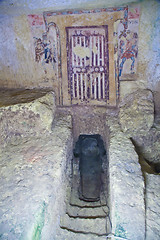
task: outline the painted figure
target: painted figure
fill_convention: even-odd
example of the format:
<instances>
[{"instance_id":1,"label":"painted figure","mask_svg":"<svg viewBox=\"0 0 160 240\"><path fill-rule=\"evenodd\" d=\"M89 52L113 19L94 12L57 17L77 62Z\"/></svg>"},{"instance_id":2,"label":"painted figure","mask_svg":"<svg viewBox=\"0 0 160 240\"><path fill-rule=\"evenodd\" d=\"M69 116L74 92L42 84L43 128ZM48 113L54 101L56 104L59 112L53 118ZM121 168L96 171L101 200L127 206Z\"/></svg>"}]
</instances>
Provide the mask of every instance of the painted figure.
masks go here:
<instances>
[{"instance_id":1,"label":"painted figure","mask_svg":"<svg viewBox=\"0 0 160 240\"><path fill-rule=\"evenodd\" d=\"M49 62L54 63L56 62L53 52L52 46L50 40L49 43L45 45L44 54L45 52L45 58L44 56L45 60L45 63L51 63Z\"/></svg>"},{"instance_id":2,"label":"painted figure","mask_svg":"<svg viewBox=\"0 0 160 240\"><path fill-rule=\"evenodd\" d=\"M41 57L44 53L44 44L40 38L38 38L37 40L36 38L35 47L35 58L36 62L40 62L41 61Z\"/></svg>"},{"instance_id":3,"label":"painted figure","mask_svg":"<svg viewBox=\"0 0 160 240\"><path fill-rule=\"evenodd\" d=\"M100 199L101 185L102 162L102 156L106 154L106 153L103 142L100 135L96 134L97 135L80 135L78 140L76 143L74 151L74 155L75 157L79 157L79 161L80 181L80 189L79 195L80 193L80 199L84 200L85 201L97 201Z\"/></svg>"},{"instance_id":4,"label":"painted figure","mask_svg":"<svg viewBox=\"0 0 160 240\"><path fill-rule=\"evenodd\" d=\"M55 52L54 45L52 46L50 39L48 42L46 39L43 39L43 42L39 37L37 40L36 38L35 47L35 58L36 62L38 62L42 61L43 64L46 63L48 64L51 63L53 64L53 69L54 67L55 62L56 64L55 54L56 56Z\"/></svg>"},{"instance_id":5,"label":"painted figure","mask_svg":"<svg viewBox=\"0 0 160 240\"><path fill-rule=\"evenodd\" d=\"M131 64L130 69L131 73L134 73L134 67L135 61L137 57L137 51L138 53L137 45L137 41L138 37L137 33L133 33L129 31L128 30L128 35L126 35L126 38L120 40L120 56L121 60L119 70L119 76L123 75L122 74L122 72L124 65L124 63L129 59L131 60Z\"/></svg>"}]
</instances>

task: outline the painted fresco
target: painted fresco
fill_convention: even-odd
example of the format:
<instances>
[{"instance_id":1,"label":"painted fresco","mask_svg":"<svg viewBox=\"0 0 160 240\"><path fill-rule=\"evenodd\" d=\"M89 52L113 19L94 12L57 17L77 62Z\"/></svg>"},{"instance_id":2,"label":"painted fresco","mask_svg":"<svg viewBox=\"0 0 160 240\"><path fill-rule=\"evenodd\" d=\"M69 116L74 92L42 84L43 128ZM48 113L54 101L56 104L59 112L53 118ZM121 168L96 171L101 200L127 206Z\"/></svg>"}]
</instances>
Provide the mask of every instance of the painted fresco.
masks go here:
<instances>
[{"instance_id":1,"label":"painted fresco","mask_svg":"<svg viewBox=\"0 0 160 240\"><path fill-rule=\"evenodd\" d=\"M107 26L101 26L97 27L93 26L87 27L73 27L67 28L67 49L68 55L67 59L68 63L68 76L71 92L71 102L73 103L86 102L90 103L96 100L97 101L106 102L107 98L108 88L107 90L108 82L108 53L108 46L107 44L108 30Z\"/></svg>"},{"instance_id":2,"label":"painted fresco","mask_svg":"<svg viewBox=\"0 0 160 240\"><path fill-rule=\"evenodd\" d=\"M42 39L40 38L35 38L35 61L37 62L41 62L43 66L44 65L47 64L51 64L54 70L55 66L55 64L57 60L57 44L54 37L55 33L55 31L54 27L52 28L50 28L49 32L43 34Z\"/></svg>"},{"instance_id":3,"label":"painted fresco","mask_svg":"<svg viewBox=\"0 0 160 240\"><path fill-rule=\"evenodd\" d=\"M28 19L31 29L32 34L33 36L34 42L35 60L37 63L41 63L44 68L46 64L50 64L55 70L57 59L57 47L56 34L56 30L54 25L51 25L47 32L46 30L43 16L44 15L28 15Z\"/></svg>"},{"instance_id":4,"label":"painted fresco","mask_svg":"<svg viewBox=\"0 0 160 240\"><path fill-rule=\"evenodd\" d=\"M58 63L62 62L58 66L58 70L59 76L58 81L61 85L61 93L60 97L64 105L70 105L74 104L83 105L100 105L107 106L105 105L116 106L117 100L116 92L119 92L115 82L114 73L115 70L114 65L114 59L113 28L114 22L118 19L123 19L127 26L128 14L128 7L120 7L118 8L108 8L89 10L78 10L59 12L44 12L44 20L47 29L51 23L55 23L60 33L59 38L60 47L58 55ZM102 43L101 35L100 37L90 30L85 31L87 34L87 37L82 30L81 32L83 36L78 37L78 28L85 28L89 27L93 28L99 28L100 26L104 26L108 27L108 34L106 42ZM73 27L77 28L77 32L74 41L67 38L67 28L71 28ZM75 55L74 57L78 59L78 64L82 64L81 68L71 66L70 62L72 62L73 58L71 52ZM102 52L105 52L104 55L106 62L104 66L98 65L98 61L101 57ZM92 66L87 65L91 63L91 51L92 53L93 59L98 59L92 62ZM81 70L86 71L81 74ZM103 47L101 52L98 50ZM94 72L90 73L91 68ZM72 73L72 70L77 71ZM70 47L73 50L69 50ZM80 72L78 72L79 68Z\"/></svg>"},{"instance_id":5,"label":"painted fresco","mask_svg":"<svg viewBox=\"0 0 160 240\"><path fill-rule=\"evenodd\" d=\"M114 30L114 36L116 37L115 44L115 61L117 61L116 66L119 69L115 71L118 76L119 80L131 80L135 79L136 75L137 67L138 45L138 37L139 17L139 13L140 11L138 7L134 8L130 8L128 13L128 17L127 26L126 28L126 23L122 20L120 20L115 23Z\"/></svg>"},{"instance_id":6,"label":"painted fresco","mask_svg":"<svg viewBox=\"0 0 160 240\"><path fill-rule=\"evenodd\" d=\"M135 79L137 66L138 44L139 7L127 9L128 7L87 10L56 12L44 12L43 15L29 15L28 18L34 41L35 62L42 65L46 73L46 66L51 66L56 77L58 84L59 93L58 97L61 103L66 105L75 104L84 104L102 105L106 104L114 106L119 96L119 80L128 80ZM96 31L101 26L106 26L108 29L108 33L102 34ZM103 60L101 60L104 53L104 64L102 64ZM70 33L72 27L74 34ZM95 25L96 18L96 27Z\"/></svg>"}]
</instances>

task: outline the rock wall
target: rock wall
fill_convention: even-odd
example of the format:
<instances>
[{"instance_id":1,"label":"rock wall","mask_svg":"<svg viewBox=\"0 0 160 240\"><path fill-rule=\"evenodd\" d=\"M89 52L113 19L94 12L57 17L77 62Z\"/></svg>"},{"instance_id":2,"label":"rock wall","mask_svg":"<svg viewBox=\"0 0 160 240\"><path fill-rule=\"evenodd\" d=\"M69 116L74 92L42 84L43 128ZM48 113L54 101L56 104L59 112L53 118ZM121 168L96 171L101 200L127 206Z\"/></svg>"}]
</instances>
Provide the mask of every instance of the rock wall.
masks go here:
<instances>
[{"instance_id":1,"label":"rock wall","mask_svg":"<svg viewBox=\"0 0 160 240\"><path fill-rule=\"evenodd\" d=\"M121 67L117 59L117 53L116 44L127 42L126 46L136 48L134 54L136 58L136 73L129 69L131 73L123 78L115 68L110 77L110 81L116 80L115 85L117 92L110 93L111 98L116 94L119 99L117 110L105 108L97 110L103 113L103 121L107 110L106 125L99 131L101 120L96 111L93 111L84 128L85 132L92 132L93 128L89 119L94 118L94 122L99 124L97 130L108 136L108 127L110 131L109 148L110 202L112 229L111 234L113 238L141 239L153 239L159 239L159 205L158 201L159 181L159 153L160 93L159 36L160 2L156 0L136 1L131 0L94 1L81 0L77 2L73 0L67 1L27 1L11 1L1 1L0 5L1 35L0 46L1 50L0 59L0 88L39 89L52 89L55 93L43 94L36 100L31 97L29 101L24 100L22 104L14 101L12 97L11 103L3 104L0 100L1 142L0 179L1 183L0 188L1 195L0 208L1 221L0 226L0 236L1 240L12 239L37 239L41 238L47 240L54 239L60 222L60 216L63 212L66 187L68 183L68 178L72 153L72 120L70 115L57 113L55 100L60 103L59 96L69 92L66 85L62 92L60 86L60 80L67 81L66 68L62 75L59 69L61 65L61 60L66 64L66 52L62 54L65 58L60 57L58 40L53 47L58 50L52 57L47 58L50 49L46 40L46 23L43 16L44 11L64 11L64 9L75 10L115 7L116 11L121 6L129 6L130 26L127 33L132 30L131 23L136 23L136 33L130 40L124 35L125 40L119 37L118 43L114 42L114 38L111 32L120 22L112 23L113 17L108 13L110 33L112 53L109 57L111 64L123 68L126 63L125 55L120 55ZM85 118L82 117L75 125L74 133L78 137L81 127ZM144 174L142 162L150 167L155 175ZM54 41L53 37L60 38L58 32L54 29L52 33L48 32L49 41ZM127 61L129 67L133 65L135 59L130 57ZM121 35L121 27L112 33ZM67 42L61 41L65 48ZM114 13L115 20L118 14Z\"/></svg>"},{"instance_id":2,"label":"rock wall","mask_svg":"<svg viewBox=\"0 0 160 240\"><path fill-rule=\"evenodd\" d=\"M144 239L145 235L145 218L144 195L144 183L142 175L141 168L138 162L138 157L131 142L122 134L118 134L111 139L109 151L110 157L109 169L110 173L110 193L111 209L112 229L112 233L114 233L115 238L118 237L137 240Z\"/></svg>"},{"instance_id":3,"label":"rock wall","mask_svg":"<svg viewBox=\"0 0 160 240\"><path fill-rule=\"evenodd\" d=\"M59 86L57 84L57 72L52 68L54 68L53 64L41 64L35 61L35 38L39 39L45 31L45 24L43 18L43 11L53 11L53 5L55 10L72 9L76 8L79 9L92 9L106 7L122 6L124 4L130 7L139 5L140 12L138 46L138 56L137 75L136 80L132 81L125 79L125 81L120 81L120 97L122 98L126 95L140 88L145 89L150 89L154 94L156 118L158 122L159 116L159 55L159 41L159 27L159 10L160 6L159 1L154 0L150 1L150 0L140 2L138 1L131 1L136 4L131 4L129 0L119 1L118 0L112 1L103 1L97 2L93 0L91 1L81 0L75 5L74 1L70 1L66 3L62 1L55 1L51 3L35 2L29 1L23 5L24 1L18 4L17 2L10 3L9 1L2 1L0 11L1 23L1 36L2 36L0 45L1 49L1 56L0 83L1 87L10 87L19 88L23 87L32 88L37 88L39 87L44 88L49 87L53 88L55 92L58 91ZM153 14L149 14L151 10Z\"/></svg>"},{"instance_id":4,"label":"rock wall","mask_svg":"<svg viewBox=\"0 0 160 240\"><path fill-rule=\"evenodd\" d=\"M159 147L159 125L154 125L154 111L153 96L150 90L139 90L125 97L120 105L120 109L114 112L108 109L106 119L106 123L109 128L110 133L109 152L109 167L110 189L110 214L112 225L112 230L110 236L114 239L158 239L160 235L159 226L159 214L158 185L159 177L158 173L160 172L159 165L159 158L160 154Z\"/></svg>"},{"instance_id":5,"label":"rock wall","mask_svg":"<svg viewBox=\"0 0 160 240\"><path fill-rule=\"evenodd\" d=\"M22 139L28 138L37 137L39 136L41 131L47 133L51 133L51 128L53 120L53 116L55 113L56 108L55 106L55 102L54 93L52 92L36 100L26 103L12 105L0 108L1 130L1 143L2 145L7 144L21 143Z\"/></svg>"},{"instance_id":6,"label":"rock wall","mask_svg":"<svg viewBox=\"0 0 160 240\"><path fill-rule=\"evenodd\" d=\"M141 168L139 162L138 156L130 139L122 132L119 124L117 115L113 115L109 114L107 117L107 124L110 129L109 159L109 168L110 190L110 216L112 224L112 228L111 233L112 239L145 239L145 215L144 192L144 180L142 175Z\"/></svg>"},{"instance_id":7,"label":"rock wall","mask_svg":"<svg viewBox=\"0 0 160 240\"><path fill-rule=\"evenodd\" d=\"M129 95L126 96L120 104L119 117L119 121L122 131L129 137L137 136L138 137L145 135L151 128L153 126L154 120L154 108L153 95L151 91L147 90L138 90Z\"/></svg>"},{"instance_id":8,"label":"rock wall","mask_svg":"<svg viewBox=\"0 0 160 240\"><path fill-rule=\"evenodd\" d=\"M160 207L159 203L160 185L160 175L153 175L146 174L146 215L146 240L148 240L153 239L158 240L160 235L159 228L160 230Z\"/></svg>"},{"instance_id":9,"label":"rock wall","mask_svg":"<svg viewBox=\"0 0 160 240\"><path fill-rule=\"evenodd\" d=\"M149 240L152 235L157 239L160 235L158 228L159 224L157 216L159 215L158 200L158 183L159 175L147 175L146 178L139 158L142 156L143 162L159 164L159 158L160 154L158 146L159 134L158 125L154 126L153 121L153 97L150 91L139 90L134 94L124 98L119 109L113 111L113 109L106 109L95 108L90 109L91 113L86 109L73 109L74 113L70 110L74 117L73 123L70 113L63 109L56 109L54 94L50 92L43 96L35 100L29 102L2 107L0 112L1 120L1 147L2 145L0 160L1 173L0 177L1 187L0 215L1 219L0 228L1 239L35 239L39 238L48 240L55 239L59 234L60 218L64 213L66 194L66 189L69 183L73 147L72 142L73 132L76 137L81 133L100 133L107 144L109 167L109 202L109 215L107 218L107 230L108 238L115 239L121 238L132 239L145 239L145 233ZM130 118L131 112L136 114L136 118ZM78 120L78 110L82 112ZM157 206L154 205L155 201L157 201ZM146 107L142 108L144 102ZM149 153L154 150L154 154ZM78 234L77 239L81 238ZM156 171L156 167L152 172ZM153 210L154 214L150 214Z\"/></svg>"},{"instance_id":10,"label":"rock wall","mask_svg":"<svg viewBox=\"0 0 160 240\"><path fill-rule=\"evenodd\" d=\"M1 109L1 117L5 117L5 121L2 120L1 138L0 177L0 190L1 194L0 199L0 238L5 240L8 239L46 239L54 239L56 231L59 227L60 217L63 212L65 201L67 184L68 186L72 153L71 116L55 115L55 103L53 93L50 93L32 102L14 105ZM8 130L8 137L5 139L6 133L4 129ZM17 136L17 130L19 133Z\"/></svg>"}]
</instances>

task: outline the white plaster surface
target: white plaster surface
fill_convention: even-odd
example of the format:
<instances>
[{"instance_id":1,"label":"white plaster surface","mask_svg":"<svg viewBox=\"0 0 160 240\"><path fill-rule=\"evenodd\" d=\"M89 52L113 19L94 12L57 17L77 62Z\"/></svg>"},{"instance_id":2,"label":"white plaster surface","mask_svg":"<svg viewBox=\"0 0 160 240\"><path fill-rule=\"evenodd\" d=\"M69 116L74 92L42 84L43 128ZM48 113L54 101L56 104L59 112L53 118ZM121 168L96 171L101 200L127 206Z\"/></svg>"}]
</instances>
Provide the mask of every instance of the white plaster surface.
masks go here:
<instances>
[{"instance_id":1,"label":"white plaster surface","mask_svg":"<svg viewBox=\"0 0 160 240\"><path fill-rule=\"evenodd\" d=\"M0 23L1 21L0 28L0 37L1 35L0 42L0 63L1 61L0 67L0 71L5 65L9 68L8 69L10 68L15 72L19 66L17 56L16 41L15 37L16 38L14 30L14 18L10 16L11 17L4 15L0 15ZM5 62L4 60L5 58Z\"/></svg>"},{"instance_id":2,"label":"white plaster surface","mask_svg":"<svg viewBox=\"0 0 160 240\"><path fill-rule=\"evenodd\" d=\"M0 12L6 13L9 14L13 14L26 13L29 11L39 12L40 9L47 10L57 10L66 9L83 8L102 7L106 7L121 6L125 4L133 3L134 2L139 2L136 0L120 0L122 1L116 0L111 0L105 1L107 0L101 0L97 2L96 0L54 0L50 1L46 0L27 0L29 1L23 0L12 0L14 1L8 0L2 0L0 4L1 5Z\"/></svg>"}]
</instances>

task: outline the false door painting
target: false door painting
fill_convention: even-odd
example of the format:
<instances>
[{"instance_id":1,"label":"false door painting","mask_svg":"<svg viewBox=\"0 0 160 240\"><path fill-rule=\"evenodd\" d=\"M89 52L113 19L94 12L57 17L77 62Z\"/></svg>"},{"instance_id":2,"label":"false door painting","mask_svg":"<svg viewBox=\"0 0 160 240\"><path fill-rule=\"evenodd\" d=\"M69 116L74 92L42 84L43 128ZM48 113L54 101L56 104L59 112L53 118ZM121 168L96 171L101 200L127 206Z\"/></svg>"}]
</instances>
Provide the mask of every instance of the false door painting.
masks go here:
<instances>
[{"instance_id":1,"label":"false door painting","mask_svg":"<svg viewBox=\"0 0 160 240\"><path fill-rule=\"evenodd\" d=\"M82 104L101 105L105 105L109 99L109 93L108 89L109 85L108 76L109 69L108 48L108 26L92 26L88 27L66 27L67 35L67 52L68 76L68 80L69 92L71 100L71 104Z\"/></svg>"}]
</instances>

